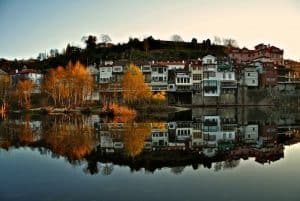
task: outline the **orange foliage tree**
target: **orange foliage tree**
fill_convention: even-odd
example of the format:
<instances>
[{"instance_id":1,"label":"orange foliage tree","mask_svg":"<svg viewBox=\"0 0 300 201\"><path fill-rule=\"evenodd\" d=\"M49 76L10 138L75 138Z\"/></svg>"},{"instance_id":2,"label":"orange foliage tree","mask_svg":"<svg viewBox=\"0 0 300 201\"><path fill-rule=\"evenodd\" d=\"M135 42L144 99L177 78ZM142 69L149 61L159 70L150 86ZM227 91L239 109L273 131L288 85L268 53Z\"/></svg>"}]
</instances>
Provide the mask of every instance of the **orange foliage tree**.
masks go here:
<instances>
[{"instance_id":1,"label":"orange foliage tree","mask_svg":"<svg viewBox=\"0 0 300 201\"><path fill-rule=\"evenodd\" d=\"M144 82L145 79L143 74L139 68L136 65L130 64L127 71L124 76L122 82L122 92L123 100L127 103L131 104L144 102L149 100L151 97L151 90L149 86Z\"/></svg>"},{"instance_id":2,"label":"orange foliage tree","mask_svg":"<svg viewBox=\"0 0 300 201\"><path fill-rule=\"evenodd\" d=\"M166 99L166 95L165 91L161 91L161 92L156 93L152 95L152 100L156 102L164 102Z\"/></svg>"},{"instance_id":3,"label":"orange foliage tree","mask_svg":"<svg viewBox=\"0 0 300 201\"><path fill-rule=\"evenodd\" d=\"M0 112L3 116L5 112L7 107L8 101L9 92L10 82L10 77L7 75L0 75L0 107L1 105Z\"/></svg>"},{"instance_id":4,"label":"orange foliage tree","mask_svg":"<svg viewBox=\"0 0 300 201\"><path fill-rule=\"evenodd\" d=\"M33 82L30 80L20 80L17 85L17 89L16 91L17 93L19 106L23 108L29 109L31 105L31 94L35 86Z\"/></svg>"},{"instance_id":5,"label":"orange foliage tree","mask_svg":"<svg viewBox=\"0 0 300 201\"><path fill-rule=\"evenodd\" d=\"M77 62L74 64L70 61L65 68L60 66L55 69L50 70L46 76L44 80L42 90L54 101L54 105L58 105L67 106L65 105L71 106L82 105L84 101L88 99L91 95L93 88L93 80L91 75L87 68L79 62Z\"/></svg>"}]
</instances>

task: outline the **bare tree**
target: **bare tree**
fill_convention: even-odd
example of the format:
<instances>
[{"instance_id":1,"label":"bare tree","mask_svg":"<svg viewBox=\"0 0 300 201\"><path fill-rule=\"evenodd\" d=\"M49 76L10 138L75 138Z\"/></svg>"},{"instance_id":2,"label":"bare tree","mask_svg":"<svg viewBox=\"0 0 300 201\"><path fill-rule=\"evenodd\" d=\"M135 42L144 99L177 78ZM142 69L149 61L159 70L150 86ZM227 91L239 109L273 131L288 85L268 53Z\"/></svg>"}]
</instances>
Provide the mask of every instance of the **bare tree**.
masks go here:
<instances>
[{"instance_id":1,"label":"bare tree","mask_svg":"<svg viewBox=\"0 0 300 201\"><path fill-rule=\"evenodd\" d=\"M101 36L101 41L104 43L108 43L112 41L109 35L105 34L101 34L100 38Z\"/></svg>"},{"instance_id":2,"label":"bare tree","mask_svg":"<svg viewBox=\"0 0 300 201\"><path fill-rule=\"evenodd\" d=\"M182 42L183 40L181 36L177 34L175 34L171 36L171 40L177 42Z\"/></svg>"},{"instance_id":3,"label":"bare tree","mask_svg":"<svg viewBox=\"0 0 300 201\"><path fill-rule=\"evenodd\" d=\"M222 43L222 41L220 37L216 36L214 36L214 42L212 42L216 45L221 45Z\"/></svg>"},{"instance_id":4,"label":"bare tree","mask_svg":"<svg viewBox=\"0 0 300 201\"><path fill-rule=\"evenodd\" d=\"M238 47L238 44L236 40L231 38L223 38L223 45L227 47Z\"/></svg>"}]
</instances>

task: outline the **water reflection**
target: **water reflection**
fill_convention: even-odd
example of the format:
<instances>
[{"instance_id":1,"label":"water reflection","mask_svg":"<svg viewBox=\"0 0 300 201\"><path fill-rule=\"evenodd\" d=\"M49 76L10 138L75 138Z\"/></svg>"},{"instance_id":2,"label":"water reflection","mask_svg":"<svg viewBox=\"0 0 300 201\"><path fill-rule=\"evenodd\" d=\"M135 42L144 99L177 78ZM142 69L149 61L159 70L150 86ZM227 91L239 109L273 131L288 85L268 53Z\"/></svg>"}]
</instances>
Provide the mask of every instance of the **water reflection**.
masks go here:
<instances>
[{"instance_id":1,"label":"water reflection","mask_svg":"<svg viewBox=\"0 0 300 201\"><path fill-rule=\"evenodd\" d=\"M201 108L174 114L170 114L168 119L156 121L147 119L137 123L130 117L124 123L118 119L103 119L96 115L89 116L77 115L70 115L35 117L28 115L6 119L0 122L0 145L2 149L8 150L26 146L39 149L41 154L49 154L53 157L63 156L73 165L84 165L84 173L92 174L111 175L114 169L114 165L126 165L133 171L144 169L149 173L164 167L170 167L173 174L180 174L184 171L186 166L192 166L194 170L202 166L218 171L234 168L238 166L241 159L255 158L255 161L262 164L274 162L284 157L284 145L297 143L300 139L299 129L300 125L300 114L296 111L274 111L274 108L229 108L223 109L217 108Z\"/></svg>"}]
</instances>

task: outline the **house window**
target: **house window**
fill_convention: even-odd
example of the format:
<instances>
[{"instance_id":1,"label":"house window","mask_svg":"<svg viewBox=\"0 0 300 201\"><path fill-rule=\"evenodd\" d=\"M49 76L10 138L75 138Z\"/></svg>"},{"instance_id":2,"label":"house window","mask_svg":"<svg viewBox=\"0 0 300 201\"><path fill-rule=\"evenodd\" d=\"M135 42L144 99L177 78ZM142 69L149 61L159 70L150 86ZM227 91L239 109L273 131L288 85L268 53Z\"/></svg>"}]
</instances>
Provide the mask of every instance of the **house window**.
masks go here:
<instances>
[{"instance_id":1,"label":"house window","mask_svg":"<svg viewBox=\"0 0 300 201\"><path fill-rule=\"evenodd\" d=\"M223 79L227 78L226 77L225 73L223 73Z\"/></svg>"},{"instance_id":2,"label":"house window","mask_svg":"<svg viewBox=\"0 0 300 201\"><path fill-rule=\"evenodd\" d=\"M255 80L252 80L252 83L255 84Z\"/></svg>"},{"instance_id":3,"label":"house window","mask_svg":"<svg viewBox=\"0 0 300 201\"><path fill-rule=\"evenodd\" d=\"M230 132L229 134L229 138L231 139L232 138L232 134Z\"/></svg>"},{"instance_id":4,"label":"house window","mask_svg":"<svg viewBox=\"0 0 300 201\"><path fill-rule=\"evenodd\" d=\"M231 73L229 73L229 79L233 78L232 77Z\"/></svg>"},{"instance_id":5,"label":"house window","mask_svg":"<svg viewBox=\"0 0 300 201\"><path fill-rule=\"evenodd\" d=\"M248 73L248 76L250 76L250 73Z\"/></svg>"},{"instance_id":6,"label":"house window","mask_svg":"<svg viewBox=\"0 0 300 201\"><path fill-rule=\"evenodd\" d=\"M255 131L255 127L253 127L253 131Z\"/></svg>"}]
</instances>

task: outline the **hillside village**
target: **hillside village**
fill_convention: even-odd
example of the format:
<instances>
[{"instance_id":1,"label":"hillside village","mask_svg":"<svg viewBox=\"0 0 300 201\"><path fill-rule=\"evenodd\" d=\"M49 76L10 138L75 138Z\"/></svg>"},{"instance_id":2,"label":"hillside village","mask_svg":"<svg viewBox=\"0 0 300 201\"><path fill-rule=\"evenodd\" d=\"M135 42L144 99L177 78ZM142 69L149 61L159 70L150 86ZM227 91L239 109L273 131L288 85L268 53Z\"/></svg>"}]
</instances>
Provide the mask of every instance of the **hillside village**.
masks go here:
<instances>
[{"instance_id":1,"label":"hillside village","mask_svg":"<svg viewBox=\"0 0 300 201\"><path fill-rule=\"evenodd\" d=\"M144 76L144 81L150 88L153 93L164 91L167 92L168 105L180 106L195 105L199 106L220 105L271 105L275 103L281 94L299 97L296 92L298 92L300 81L300 63L289 60L284 60L284 50L270 45L260 44L252 49L231 47L227 48L227 56L216 56L209 54L203 57L196 59L190 59L179 61L164 61L134 62L140 69ZM121 83L128 66L133 61L123 60L109 60L96 64L92 64L88 63L87 68L93 78L94 82L93 94L88 99L95 101L101 101L101 95L108 93L120 94L122 91ZM19 80L31 80L35 85L35 89L30 93L41 94L41 86L44 77L47 70L43 72L35 69L31 69L30 66L24 66L6 73L3 69L0 72L0 76L10 76L12 87L15 87ZM252 97L255 93L257 97Z\"/></svg>"}]
</instances>

